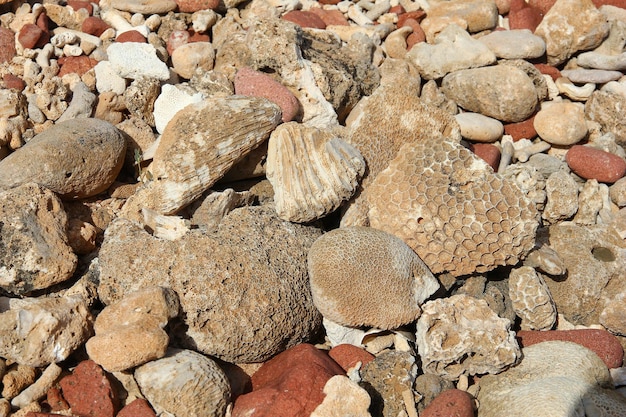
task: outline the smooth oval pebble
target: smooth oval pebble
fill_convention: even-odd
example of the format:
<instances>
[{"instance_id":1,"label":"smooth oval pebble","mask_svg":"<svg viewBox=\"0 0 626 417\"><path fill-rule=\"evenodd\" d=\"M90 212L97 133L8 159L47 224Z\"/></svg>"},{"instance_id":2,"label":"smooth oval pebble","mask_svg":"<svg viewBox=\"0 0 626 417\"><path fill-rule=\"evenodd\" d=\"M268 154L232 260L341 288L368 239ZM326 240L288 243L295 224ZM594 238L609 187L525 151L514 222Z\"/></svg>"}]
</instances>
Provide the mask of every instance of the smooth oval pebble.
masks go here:
<instances>
[{"instance_id":1,"label":"smooth oval pebble","mask_svg":"<svg viewBox=\"0 0 626 417\"><path fill-rule=\"evenodd\" d=\"M35 182L55 192L65 199L87 198L106 190L113 182L120 171L124 161L126 141L121 131L111 124L103 120L90 118L68 120L55 125L36 136L24 146L0 161L0 188L11 188L29 182Z\"/></svg>"},{"instance_id":2,"label":"smooth oval pebble","mask_svg":"<svg viewBox=\"0 0 626 417\"><path fill-rule=\"evenodd\" d=\"M568 78L571 82L580 84L589 83L604 84L611 81L619 80L624 75L619 71L615 71L592 69L580 69L561 70L561 75Z\"/></svg>"},{"instance_id":3,"label":"smooth oval pebble","mask_svg":"<svg viewBox=\"0 0 626 417\"><path fill-rule=\"evenodd\" d=\"M499 120L477 113L465 112L467 113L461 113L454 116L460 127L461 135L466 139L477 142L485 142L489 143L494 142L501 138L504 131L503 125Z\"/></svg>"},{"instance_id":4,"label":"smooth oval pebble","mask_svg":"<svg viewBox=\"0 0 626 417\"><path fill-rule=\"evenodd\" d=\"M543 55L546 49L546 44L542 38L533 34L529 29L517 29L519 30L495 31L478 39L487 45L492 52L499 58L508 59L524 59L537 58Z\"/></svg>"},{"instance_id":5,"label":"smooth oval pebble","mask_svg":"<svg viewBox=\"0 0 626 417\"><path fill-rule=\"evenodd\" d=\"M555 102L541 109L536 115L533 124L539 136L545 141L551 144L565 146L572 145L579 142L587 135L588 131L582 106L573 103L565 102Z\"/></svg>"},{"instance_id":6,"label":"smooth oval pebble","mask_svg":"<svg viewBox=\"0 0 626 417\"><path fill-rule=\"evenodd\" d=\"M440 393L424 410L420 415L420 417L438 417L451 416L458 417L474 417L473 402L472 398L467 392L457 389L449 389Z\"/></svg>"},{"instance_id":7,"label":"smooth oval pebble","mask_svg":"<svg viewBox=\"0 0 626 417\"><path fill-rule=\"evenodd\" d=\"M613 183L626 175L626 162L623 158L605 151L582 145L574 145L567 153L565 158L568 165L573 172L585 179L595 179L600 182L609 183Z\"/></svg>"}]
</instances>

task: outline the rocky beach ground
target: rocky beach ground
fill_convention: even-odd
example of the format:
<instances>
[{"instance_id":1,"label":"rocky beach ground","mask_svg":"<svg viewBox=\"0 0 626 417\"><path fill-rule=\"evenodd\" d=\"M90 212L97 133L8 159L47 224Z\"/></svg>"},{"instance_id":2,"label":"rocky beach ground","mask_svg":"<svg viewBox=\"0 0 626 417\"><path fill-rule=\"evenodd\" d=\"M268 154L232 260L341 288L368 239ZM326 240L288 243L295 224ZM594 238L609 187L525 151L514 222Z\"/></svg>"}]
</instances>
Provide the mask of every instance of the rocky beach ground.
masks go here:
<instances>
[{"instance_id":1,"label":"rocky beach ground","mask_svg":"<svg viewBox=\"0 0 626 417\"><path fill-rule=\"evenodd\" d=\"M626 2L619 0L254 0L0 1L0 416L146 417L150 416L413 417L470 416L626 417L626 122Z\"/></svg>"}]
</instances>

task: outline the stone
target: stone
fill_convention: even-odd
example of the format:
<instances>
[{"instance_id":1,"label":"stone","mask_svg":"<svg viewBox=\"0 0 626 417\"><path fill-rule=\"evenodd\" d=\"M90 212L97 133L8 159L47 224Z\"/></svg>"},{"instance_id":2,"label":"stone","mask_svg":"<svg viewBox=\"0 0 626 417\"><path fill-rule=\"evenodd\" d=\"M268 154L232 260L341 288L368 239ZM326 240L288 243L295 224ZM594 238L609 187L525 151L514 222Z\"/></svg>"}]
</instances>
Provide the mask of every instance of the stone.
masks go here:
<instances>
[{"instance_id":1,"label":"stone","mask_svg":"<svg viewBox=\"0 0 626 417\"><path fill-rule=\"evenodd\" d=\"M478 113L465 112L454 116L461 130L462 137L468 140L476 142L485 142L490 143L499 140L504 132L503 124L497 120Z\"/></svg>"},{"instance_id":2,"label":"stone","mask_svg":"<svg viewBox=\"0 0 626 417\"><path fill-rule=\"evenodd\" d=\"M134 30L129 30L119 34L116 38L117 43L131 42L142 43L146 43L147 41L146 37L138 31Z\"/></svg>"},{"instance_id":3,"label":"stone","mask_svg":"<svg viewBox=\"0 0 626 417\"><path fill-rule=\"evenodd\" d=\"M23 364L17 364L10 367L4 366L5 371L3 372L2 381L3 386L2 393L2 397L10 400L19 395L19 393L33 384L37 378L37 368Z\"/></svg>"},{"instance_id":4,"label":"stone","mask_svg":"<svg viewBox=\"0 0 626 417\"><path fill-rule=\"evenodd\" d=\"M595 387L583 395L582 401L586 415L596 416L601 416L624 415L626 412L626 401L624 396L620 391L609 388L608 389L604 388Z\"/></svg>"},{"instance_id":5,"label":"stone","mask_svg":"<svg viewBox=\"0 0 626 417\"><path fill-rule=\"evenodd\" d=\"M170 84L164 84L159 95L154 102L153 116L156 129L158 133L163 133L167 125L174 116L187 105L201 102L204 96L200 93L192 93L186 90Z\"/></svg>"},{"instance_id":6,"label":"stone","mask_svg":"<svg viewBox=\"0 0 626 417\"><path fill-rule=\"evenodd\" d=\"M428 405L420 415L420 417L441 417L445 416L466 417L472 417L476 414L474 412L473 400L470 394L464 391L457 389L450 389L442 392Z\"/></svg>"},{"instance_id":7,"label":"stone","mask_svg":"<svg viewBox=\"0 0 626 417\"><path fill-rule=\"evenodd\" d=\"M149 402L141 398L137 398L125 406L117 413L116 417L157 417Z\"/></svg>"},{"instance_id":8,"label":"stone","mask_svg":"<svg viewBox=\"0 0 626 417\"><path fill-rule=\"evenodd\" d=\"M617 290L608 300L605 301L605 305L599 316L600 323L609 331L620 336L626 335L626 327L624 318L626 314L624 302L626 298L626 291L621 291Z\"/></svg>"},{"instance_id":9,"label":"stone","mask_svg":"<svg viewBox=\"0 0 626 417\"><path fill-rule=\"evenodd\" d=\"M25 389L20 392L16 397L12 398L11 403L12 406L20 408L26 407L27 405L37 401L45 396L47 391L53 386L54 386L61 375L62 371L63 371L61 367L55 363L52 363L46 367L36 381Z\"/></svg>"},{"instance_id":10,"label":"stone","mask_svg":"<svg viewBox=\"0 0 626 417\"><path fill-rule=\"evenodd\" d=\"M16 54L15 41L15 35L12 30L2 27L0 30L0 63L10 62Z\"/></svg>"},{"instance_id":11,"label":"stone","mask_svg":"<svg viewBox=\"0 0 626 417\"><path fill-rule=\"evenodd\" d=\"M108 61L100 61L94 68L96 79L96 89L101 95L99 101L103 100L104 93L112 92L116 95L120 95L123 94L126 88L126 80L119 76L112 64Z\"/></svg>"},{"instance_id":12,"label":"stone","mask_svg":"<svg viewBox=\"0 0 626 417\"><path fill-rule=\"evenodd\" d=\"M79 363L70 375L65 376L59 381L64 397L71 407L73 413L98 417L114 417L119 407L119 400L116 396L115 392L107 375L94 361L86 360Z\"/></svg>"},{"instance_id":13,"label":"stone","mask_svg":"<svg viewBox=\"0 0 626 417\"><path fill-rule=\"evenodd\" d=\"M417 375L416 358L408 352L393 350L381 353L372 361L363 367L360 374L362 382L367 388L372 399L371 411L373 415L379 415L385 417L395 417L404 413L415 416L414 399L412 388Z\"/></svg>"},{"instance_id":14,"label":"stone","mask_svg":"<svg viewBox=\"0 0 626 417\"><path fill-rule=\"evenodd\" d=\"M471 144L470 149L475 155L479 157L484 161L497 173L499 165L501 158L501 153L500 149L496 146L492 144L488 143L474 143L476 144Z\"/></svg>"},{"instance_id":15,"label":"stone","mask_svg":"<svg viewBox=\"0 0 626 417\"><path fill-rule=\"evenodd\" d=\"M248 67L242 67L237 72L234 81L235 94L263 97L271 101L280 106L282 113L282 121L285 123L294 120L300 111L300 104L294 95L287 88L267 74L252 69Z\"/></svg>"},{"instance_id":16,"label":"stone","mask_svg":"<svg viewBox=\"0 0 626 417\"><path fill-rule=\"evenodd\" d=\"M576 343L596 353L605 364L607 368L618 368L622 366L624 352L617 337L605 330L595 329L576 329L574 330L561 330L541 331L523 330L517 332L517 337L521 346L524 348L539 343L556 340L572 342Z\"/></svg>"},{"instance_id":17,"label":"stone","mask_svg":"<svg viewBox=\"0 0 626 417\"><path fill-rule=\"evenodd\" d=\"M488 46L491 51L495 54L497 58L506 59L532 59L541 57L545 54L546 44L542 38L533 34L529 29L514 29L506 31L494 31L486 35L479 38L479 41Z\"/></svg>"},{"instance_id":18,"label":"stone","mask_svg":"<svg viewBox=\"0 0 626 417\"><path fill-rule=\"evenodd\" d=\"M541 63L537 63L533 65L544 75L548 75L553 79L551 80L555 81L562 76L561 75L559 69L554 66L549 65Z\"/></svg>"},{"instance_id":19,"label":"stone","mask_svg":"<svg viewBox=\"0 0 626 417\"><path fill-rule=\"evenodd\" d=\"M626 69L626 53L622 53L617 55L608 55L593 51L581 53L577 58L577 64L582 67L595 69L605 76L602 78L612 78L618 75L616 73ZM587 78L591 74L586 74ZM589 72L594 70L585 70ZM572 71L580 71L578 70L569 70ZM595 76L597 73L592 72Z\"/></svg>"},{"instance_id":20,"label":"stone","mask_svg":"<svg viewBox=\"0 0 626 417\"><path fill-rule=\"evenodd\" d=\"M596 8L591 0L557 0L545 15L535 31L535 35L540 36L546 43L547 63L554 66L561 64L577 52L592 49L600 45L609 33L610 25L602 14Z\"/></svg>"},{"instance_id":21,"label":"stone","mask_svg":"<svg viewBox=\"0 0 626 417\"><path fill-rule=\"evenodd\" d=\"M613 184L609 187L610 197L612 202L621 208L626 206L626 178L622 177L624 178L618 180Z\"/></svg>"},{"instance_id":22,"label":"stone","mask_svg":"<svg viewBox=\"0 0 626 417\"><path fill-rule=\"evenodd\" d=\"M67 280L72 277L77 265L77 258L69 245L66 231L68 223L67 216L59 199L54 193L33 183L29 183L0 193L0 207L1 219L11 219L1 223L0 234L0 289L18 295L26 295L34 291L44 289Z\"/></svg>"},{"instance_id":23,"label":"stone","mask_svg":"<svg viewBox=\"0 0 626 417\"><path fill-rule=\"evenodd\" d=\"M510 8L508 18L509 16L509 25L512 30L525 29L535 33L535 30L542 20L544 14L540 9L529 4L524 0L511 0Z\"/></svg>"},{"instance_id":24,"label":"stone","mask_svg":"<svg viewBox=\"0 0 626 417\"><path fill-rule=\"evenodd\" d=\"M34 49L38 47L41 47L47 43L49 39L49 35L48 35L40 28L34 24L25 24L21 29L18 34L17 40L21 44L23 48L28 49Z\"/></svg>"},{"instance_id":25,"label":"stone","mask_svg":"<svg viewBox=\"0 0 626 417\"><path fill-rule=\"evenodd\" d=\"M583 415L581 400L583 396L595 387L612 387L612 382L607 368L597 355L588 349L572 342L556 341L549 341L522 348L523 357L520 364L497 375L483 376L480 381L480 389L477 398L480 405L478 417L492 417L504 415L515 417L529 415L556 416L575 415L580 410Z\"/></svg>"},{"instance_id":26,"label":"stone","mask_svg":"<svg viewBox=\"0 0 626 417\"><path fill-rule=\"evenodd\" d=\"M178 11L182 13L192 13L208 9L212 10L216 9L219 5L219 0L175 0L178 7Z\"/></svg>"},{"instance_id":27,"label":"stone","mask_svg":"<svg viewBox=\"0 0 626 417\"><path fill-rule=\"evenodd\" d=\"M480 32L484 30L492 29L497 25L498 19L498 11L495 2L479 0L460 0L452 3L448 2L436 2L428 9L427 16L425 20L443 18L459 18L465 22L467 27L467 31L471 33Z\"/></svg>"},{"instance_id":28,"label":"stone","mask_svg":"<svg viewBox=\"0 0 626 417\"><path fill-rule=\"evenodd\" d=\"M511 323L508 319L500 318L489 307L485 301L461 294L457 294L449 297L426 302L423 306L423 312L417 322L416 331L416 343L425 373L432 373L449 380L456 380L462 375L490 374L498 373L517 363L521 356L514 332L510 330Z\"/></svg>"},{"instance_id":29,"label":"stone","mask_svg":"<svg viewBox=\"0 0 626 417\"><path fill-rule=\"evenodd\" d=\"M111 67L121 78L136 79L142 77L156 78L162 81L170 79L170 73L166 64L158 58L156 48L148 43L139 43L135 42L117 43L111 44L106 50Z\"/></svg>"},{"instance_id":30,"label":"stone","mask_svg":"<svg viewBox=\"0 0 626 417\"><path fill-rule=\"evenodd\" d=\"M85 33L99 37L103 33L108 29L112 27L101 18L93 16L90 16L84 20L81 26L81 31Z\"/></svg>"},{"instance_id":31,"label":"stone","mask_svg":"<svg viewBox=\"0 0 626 417\"><path fill-rule=\"evenodd\" d=\"M62 77L67 74L77 74L82 77L86 73L97 65L97 61L92 58L82 55L77 57L69 56L71 57L63 57L58 61L61 66L58 76Z\"/></svg>"},{"instance_id":32,"label":"stone","mask_svg":"<svg viewBox=\"0 0 626 417\"><path fill-rule=\"evenodd\" d=\"M575 145L570 148L566 155L566 162L573 172L585 179L594 179L600 182L609 183L613 183L626 175L626 162L623 158L600 149L593 148L589 146L579 145Z\"/></svg>"},{"instance_id":33,"label":"stone","mask_svg":"<svg viewBox=\"0 0 626 417\"><path fill-rule=\"evenodd\" d=\"M124 92L123 97L125 109L129 112L131 116L143 120L148 126L155 126L154 111L155 101L159 95L160 87L160 83L157 79L149 78L140 78L131 82ZM127 161L129 156L133 156L134 148L131 152L132 144L129 144L127 151Z\"/></svg>"},{"instance_id":34,"label":"stone","mask_svg":"<svg viewBox=\"0 0 626 417\"><path fill-rule=\"evenodd\" d=\"M578 211L578 186L573 178L565 172L560 171L551 174L546 181L545 186L547 202L541 217L549 223L554 223L571 218Z\"/></svg>"},{"instance_id":35,"label":"stone","mask_svg":"<svg viewBox=\"0 0 626 417\"><path fill-rule=\"evenodd\" d=\"M21 91L25 89L26 85L24 81L19 77L15 76L11 74L5 74L2 78L3 83L5 88L8 89L15 89Z\"/></svg>"},{"instance_id":36,"label":"stone","mask_svg":"<svg viewBox=\"0 0 626 417\"><path fill-rule=\"evenodd\" d=\"M439 284L418 256L399 238L379 230L361 227L335 229L325 234L314 242L308 254L308 266L313 302L324 317L341 325L358 327L363 325L384 329L395 328L413 321L421 314L420 305L439 288ZM378 289L382 285L385 291Z\"/></svg>"},{"instance_id":37,"label":"stone","mask_svg":"<svg viewBox=\"0 0 626 417\"><path fill-rule=\"evenodd\" d=\"M417 376L414 385L414 390L416 393L416 397L421 395L421 399L417 404L420 414L438 395L447 390L454 389L456 385L452 382L446 380L437 375L426 373Z\"/></svg>"},{"instance_id":38,"label":"stone","mask_svg":"<svg viewBox=\"0 0 626 417\"><path fill-rule=\"evenodd\" d=\"M173 0L132 0L128 1L124 0L111 0L110 6L118 10L134 13L140 13L145 15L156 14L165 14L176 9L177 3Z\"/></svg>"},{"instance_id":39,"label":"stone","mask_svg":"<svg viewBox=\"0 0 626 417\"><path fill-rule=\"evenodd\" d=\"M171 56L175 49L189 42L190 34L188 30L173 30L170 34L167 40L167 45L166 50Z\"/></svg>"},{"instance_id":40,"label":"stone","mask_svg":"<svg viewBox=\"0 0 626 417\"><path fill-rule=\"evenodd\" d=\"M316 15L323 21L326 26L335 25L345 26L349 26L349 23L345 16L338 10L330 10L324 9L317 7L311 7L308 11Z\"/></svg>"},{"instance_id":41,"label":"stone","mask_svg":"<svg viewBox=\"0 0 626 417\"><path fill-rule=\"evenodd\" d=\"M134 377L139 387L158 415L165 414L180 416L202 415L208 417L224 417L227 407L231 400L231 391L227 376L215 361L194 351L172 348L164 358L149 362L135 369Z\"/></svg>"},{"instance_id":42,"label":"stone","mask_svg":"<svg viewBox=\"0 0 626 417\"><path fill-rule=\"evenodd\" d=\"M376 358L376 357L362 348L349 344L340 344L330 349L329 356L343 368L345 372L359 364L361 368Z\"/></svg>"},{"instance_id":43,"label":"stone","mask_svg":"<svg viewBox=\"0 0 626 417\"><path fill-rule=\"evenodd\" d=\"M335 375L328 380L325 385L323 391L326 395L321 404L314 409L310 416L313 417L337 417L341 416L362 417L371 417L369 410L371 400L367 391L348 378L342 375Z\"/></svg>"},{"instance_id":44,"label":"stone","mask_svg":"<svg viewBox=\"0 0 626 417\"><path fill-rule=\"evenodd\" d=\"M32 138L27 144L0 161L0 188L9 188L30 182L35 182L57 193L64 199L80 199L93 196L107 189L114 181L122 167L126 146L126 140L120 131L108 122L91 118L80 118L59 123ZM63 154L63 159L57 156Z\"/></svg>"},{"instance_id":45,"label":"stone","mask_svg":"<svg viewBox=\"0 0 626 417\"><path fill-rule=\"evenodd\" d=\"M492 64L496 61L496 57L486 45L474 39L464 30L455 24L447 26L436 38L434 44L424 43L418 43L407 53L406 59L417 67L421 77L428 80L441 78L450 73L460 70L479 67Z\"/></svg>"},{"instance_id":46,"label":"stone","mask_svg":"<svg viewBox=\"0 0 626 417\"><path fill-rule=\"evenodd\" d=\"M310 339L321 326L321 317L311 300L305 261L308 250L320 233L317 228L279 221L272 206L237 208L223 218L216 233L193 229L178 240L171 241L151 236L140 224L123 219L114 220L107 229L99 255L100 274L99 297L107 305L140 288L153 285L170 287L179 294L184 326L175 326L174 340L201 352L231 362L261 362L289 347ZM142 257L135 256L137 246L143 248Z\"/></svg>"},{"instance_id":47,"label":"stone","mask_svg":"<svg viewBox=\"0 0 626 417\"><path fill-rule=\"evenodd\" d=\"M304 28L326 29L326 24L320 17L313 13L309 11L299 10L291 10L280 17L296 24Z\"/></svg>"},{"instance_id":48,"label":"stone","mask_svg":"<svg viewBox=\"0 0 626 417\"><path fill-rule=\"evenodd\" d=\"M619 80L623 75L621 71L616 71L593 69L582 69L567 70L567 69L561 71L562 76L567 77L572 83L589 83L604 84L613 81Z\"/></svg>"},{"instance_id":49,"label":"stone","mask_svg":"<svg viewBox=\"0 0 626 417\"><path fill-rule=\"evenodd\" d=\"M544 330L548 330L552 328L556 322L557 316L556 307L552 298L548 287L543 278L531 266L523 266L519 268L513 269L509 275L509 294L514 309L516 313L521 319L521 329Z\"/></svg>"},{"instance_id":50,"label":"stone","mask_svg":"<svg viewBox=\"0 0 626 417\"><path fill-rule=\"evenodd\" d=\"M523 70L509 65L499 65L487 67L459 70L445 76L442 82L442 90L447 97L453 100L461 107L468 111L479 113L499 120L503 122L519 122L527 119L536 111L538 104L538 95L532 80Z\"/></svg>"},{"instance_id":51,"label":"stone","mask_svg":"<svg viewBox=\"0 0 626 417\"><path fill-rule=\"evenodd\" d=\"M626 124L621 116L623 108L626 108L626 96L618 93L603 91L595 91L585 104L585 117L589 120L597 122L605 132L610 132L614 134L616 142L622 146L626 145Z\"/></svg>"},{"instance_id":52,"label":"stone","mask_svg":"<svg viewBox=\"0 0 626 417\"><path fill-rule=\"evenodd\" d=\"M566 146L574 145L586 137L588 131L582 106L571 102L556 102L545 106L535 115L533 124L536 131L543 140L553 145Z\"/></svg>"},{"instance_id":53,"label":"stone","mask_svg":"<svg viewBox=\"0 0 626 417\"><path fill-rule=\"evenodd\" d=\"M171 56L174 71L182 77L188 79L192 78L196 71L200 71L204 72L213 70L215 56L215 52L213 46L210 42L191 42L180 46L174 50Z\"/></svg>"},{"instance_id":54,"label":"stone","mask_svg":"<svg viewBox=\"0 0 626 417\"><path fill-rule=\"evenodd\" d=\"M357 149L343 140L331 131L310 127L294 122L289 122L279 126L271 133L267 150L266 175L274 190L274 199L277 212L281 219L296 222L310 222L321 218L336 210L343 203L350 199L357 191L360 180L366 169L365 161Z\"/></svg>"},{"instance_id":55,"label":"stone","mask_svg":"<svg viewBox=\"0 0 626 417\"><path fill-rule=\"evenodd\" d=\"M286 417L307 417L323 402L325 395L323 391L327 381L336 375L344 375L343 369L323 352L308 344L304 343L295 346L281 353L263 364L252 376L252 392L240 396L236 399L232 412L232 417L266 417L279 415Z\"/></svg>"}]
</instances>

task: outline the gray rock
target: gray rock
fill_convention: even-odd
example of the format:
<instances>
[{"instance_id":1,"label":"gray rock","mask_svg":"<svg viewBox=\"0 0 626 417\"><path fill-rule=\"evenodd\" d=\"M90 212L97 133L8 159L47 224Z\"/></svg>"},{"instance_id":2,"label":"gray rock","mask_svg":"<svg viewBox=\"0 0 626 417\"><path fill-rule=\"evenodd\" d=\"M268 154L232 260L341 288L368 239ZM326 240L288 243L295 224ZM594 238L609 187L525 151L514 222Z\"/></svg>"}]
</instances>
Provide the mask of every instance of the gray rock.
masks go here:
<instances>
[{"instance_id":1,"label":"gray rock","mask_svg":"<svg viewBox=\"0 0 626 417\"><path fill-rule=\"evenodd\" d=\"M178 240L170 241L159 239L148 234L139 223L117 218L108 228L100 252L100 284L97 291L105 305L114 302L130 292L149 285L168 286L178 293L183 313L184 326L175 326L175 336L184 345L231 362L260 362L298 343L308 340L321 326L321 317L311 299L306 268L306 255L310 246L321 233L317 228L292 224L278 219L272 206L237 208L224 217L216 234L207 233L198 229L192 230Z\"/></svg>"},{"instance_id":2,"label":"gray rock","mask_svg":"<svg viewBox=\"0 0 626 417\"><path fill-rule=\"evenodd\" d=\"M96 95L91 92L84 82L79 82L74 87L72 91L72 101L63 114L57 119L56 123L77 118L87 118L91 117L96 101Z\"/></svg>"},{"instance_id":3,"label":"gray rock","mask_svg":"<svg viewBox=\"0 0 626 417\"><path fill-rule=\"evenodd\" d=\"M614 71L594 69L582 69L563 70L561 71L561 75L568 78L572 83L590 83L603 84L612 81L618 80L624 75L619 71Z\"/></svg>"},{"instance_id":4,"label":"gray rock","mask_svg":"<svg viewBox=\"0 0 626 417\"><path fill-rule=\"evenodd\" d=\"M35 182L57 193L64 199L80 199L93 196L107 189L114 181L121 169L124 160L126 140L121 131L109 123L98 119L88 118L79 118L56 124L33 138L24 146L0 161L0 188L11 188L29 182Z\"/></svg>"},{"instance_id":5,"label":"gray rock","mask_svg":"<svg viewBox=\"0 0 626 417\"><path fill-rule=\"evenodd\" d=\"M519 30L495 31L487 35L480 37L478 40L488 46L491 51L495 54L497 58L512 59L529 59L541 57L545 53L546 45L542 38L533 34L529 29L520 29Z\"/></svg>"},{"instance_id":6,"label":"gray rock","mask_svg":"<svg viewBox=\"0 0 626 417\"><path fill-rule=\"evenodd\" d=\"M481 68L467 69L454 72L444 77L442 84L442 90L447 97L455 101L458 105L466 110L482 114L506 122L518 122L528 119L535 111L538 104L538 95L534 84L530 77L522 70L509 65L499 65Z\"/></svg>"},{"instance_id":7,"label":"gray rock","mask_svg":"<svg viewBox=\"0 0 626 417\"><path fill-rule=\"evenodd\" d=\"M0 288L13 294L24 295L36 290L44 289L69 279L74 272L77 264L77 258L69 245L66 231L68 223L67 216L59 199L54 193L36 184L31 183L0 193L0 245Z\"/></svg>"}]
</instances>

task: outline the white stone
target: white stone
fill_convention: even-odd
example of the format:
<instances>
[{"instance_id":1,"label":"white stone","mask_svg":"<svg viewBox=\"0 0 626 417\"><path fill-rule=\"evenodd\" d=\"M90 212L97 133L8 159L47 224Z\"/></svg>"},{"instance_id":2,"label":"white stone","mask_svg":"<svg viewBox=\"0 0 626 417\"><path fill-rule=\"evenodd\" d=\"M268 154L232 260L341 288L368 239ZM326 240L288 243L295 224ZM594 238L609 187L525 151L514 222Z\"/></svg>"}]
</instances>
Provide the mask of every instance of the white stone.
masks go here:
<instances>
[{"instance_id":1,"label":"white stone","mask_svg":"<svg viewBox=\"0 0 626 417\"><path fill-rule=\"evenodd\" d=\"M107 48L107 52L112 69L121 77L124 78L136 79L142 77L156 78L162 81L169 79L170 75L167 65L158 58L155 47L150 44L130 42L124 43L113 43Z\"/></svg>"},{"instance_id":2,"label":"white stone","mask_svg":"<svg viewBox=\"0 0 626 417\"><path fill-rule=\"evenodd\" d=\"M123 94L126 89L126 82L124 78L120 77L109 61L100 61L94 68L96 79L96 88L100 94L102 93L111 91L119 95Z\"/></svg>"},{"instance_id":3,"label":"white stone","mask_svg":"<svg viewBox=\"0 0 626 417\"><path fill-rule=\"evenodd\" d=\"M154 116L156 129L159 133L163 133L167 124L174 116L178 111L190 104L197 103L203 100L203 95L201 93L191 94L170 84L165 84L162 88L161 93L154 102Z\"/></svg>"},{"instance_id":4,"label":"white stone","mask_svg":"<svg viewBox=\"0 0 626 417\"><path fill-rule=\"evenodd\" d=\"M504 132L504 127L501 121L495 119L478 113L467 112L455 115L455 118L460 127L462 136L470 141L491 143L496 141L501 138Z\"/></svg>"}]
</instances>

